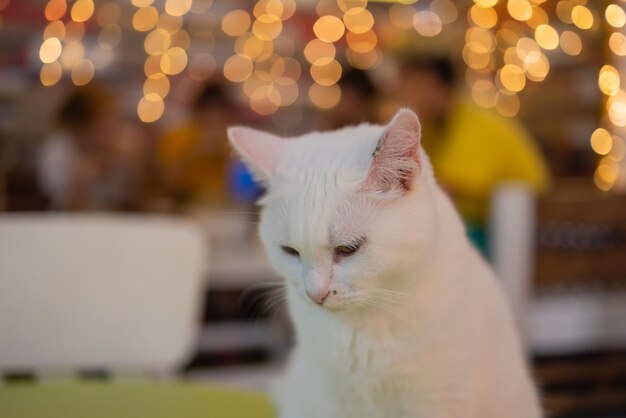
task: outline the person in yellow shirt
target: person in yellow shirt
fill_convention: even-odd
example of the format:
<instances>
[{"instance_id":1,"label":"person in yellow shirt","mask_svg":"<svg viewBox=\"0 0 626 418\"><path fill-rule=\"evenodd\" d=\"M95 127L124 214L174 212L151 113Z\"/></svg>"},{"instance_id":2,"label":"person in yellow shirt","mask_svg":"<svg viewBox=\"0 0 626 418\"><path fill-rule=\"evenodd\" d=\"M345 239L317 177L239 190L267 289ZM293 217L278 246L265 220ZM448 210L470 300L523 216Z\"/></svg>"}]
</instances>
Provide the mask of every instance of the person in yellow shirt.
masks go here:
<instances>
[{"instance_id":1,"label":"person in yellow shirt","mask_svg":"<svg viewBox=\"0 0 626 418\"><path fill-rule=\"evenodd\" d=\"M422 143L431 160L436 175L439 181L449 192L468 227L468 232L480 248L485 246L484 227L487 219L490 197L495 188L502 182L523 182L538 193L544 192L550 184L547 165L540 151L525 129L516 120L504 118L493 111L480 108L461 96L456 89L454 66L449 58L424 55L405 58L401 63L401 87L399 95L403 103L417 112L422 122Z\"/></svg>"},{"instance_id":2,"label":"person in yellow shirt","mask_svg":"<svg viewBox=\"0 0 626 418\"><path fill-rule=\"evenodd\" d=\"M226 178L228 165L231 154L226 137L226 127L230 124L233 108L222 86L217 84L208 84L199 94L193 105L190 119L161 138L158 147L159 164L166 191L178 205L201 205L218 206L226 203L228 195Z\"/></svg>"}]
</instances>

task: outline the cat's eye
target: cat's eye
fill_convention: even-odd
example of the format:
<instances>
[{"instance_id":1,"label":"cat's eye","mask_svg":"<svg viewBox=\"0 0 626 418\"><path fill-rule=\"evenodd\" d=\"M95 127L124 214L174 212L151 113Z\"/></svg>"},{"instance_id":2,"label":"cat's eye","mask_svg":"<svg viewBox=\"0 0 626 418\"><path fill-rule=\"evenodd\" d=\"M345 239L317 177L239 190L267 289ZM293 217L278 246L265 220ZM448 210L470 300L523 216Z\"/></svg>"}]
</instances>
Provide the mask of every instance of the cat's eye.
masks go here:
<instances>
[{"instance_id":1,"label":"cat's eye","mask_svg":"<svg viewBox=\"0 0 626 418\"><path fill-rule=\"evenodd\" d=\"M299 256L299 252L295 249L291 247L287 246L281 246L281 249L287 254L293 256Z\"/></svg>"},{"instance_id":2,"label":"cat's eye","mask_svg":"<svg viewBox=\"0 0 626 418\"><path fill-rule=\"evenodd\" d=\"M347 245L343 245L341 246L335 247L334 252L338 255L345 256L349 256L354 254L359 248L360 247Z\"/></svg>"},{"instance_id":3,"label":"cat's eye","mask_svg":"<svg viewBox=\"0 0 626 418\"><path fill-rule=\"evenodd\" d=\"M350 243L345 245L341 245L334 248L334 252L336 256L340 256L345 257L350 256L357 252L365 241L365 238L360 238Z\"/></svg>"}]
</instances>

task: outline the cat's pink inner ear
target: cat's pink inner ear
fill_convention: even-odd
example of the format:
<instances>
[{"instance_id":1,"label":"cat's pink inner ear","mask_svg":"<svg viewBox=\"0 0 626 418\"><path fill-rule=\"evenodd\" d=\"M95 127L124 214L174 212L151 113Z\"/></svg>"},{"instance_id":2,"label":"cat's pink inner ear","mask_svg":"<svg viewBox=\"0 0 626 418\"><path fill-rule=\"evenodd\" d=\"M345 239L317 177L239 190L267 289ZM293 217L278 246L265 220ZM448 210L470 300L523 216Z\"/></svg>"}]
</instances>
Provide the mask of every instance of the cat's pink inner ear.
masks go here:
<instances>
[{"instance_id":1,"label":"cat's pink inner ear","mask_svg":"<svg viewBox=\"0 0 626 418\"><path fill-rule=\"evenodd\" d=\"M284 157L287 149L287 142L283 139L271 134L249 128L241 127L232 127L228 129L228 135L230 142L256 177L260 180L266 180L273 176Z\"/></svg>"},{"instance_id":2,"label":"cat's pink inner ear","mask_svg":"<svg viewBox=\"0 0 626 418\"><path fill-rule=\"evenodd\" d=\"M367 188L380 193L384 193L396 191L403 192L410 190L413 182L420 169L419 148L421 133L421 127L416 114L407 109L402 109L395 116L383 133L374 152L366 183Z\"/></svg>"}]
</instances>

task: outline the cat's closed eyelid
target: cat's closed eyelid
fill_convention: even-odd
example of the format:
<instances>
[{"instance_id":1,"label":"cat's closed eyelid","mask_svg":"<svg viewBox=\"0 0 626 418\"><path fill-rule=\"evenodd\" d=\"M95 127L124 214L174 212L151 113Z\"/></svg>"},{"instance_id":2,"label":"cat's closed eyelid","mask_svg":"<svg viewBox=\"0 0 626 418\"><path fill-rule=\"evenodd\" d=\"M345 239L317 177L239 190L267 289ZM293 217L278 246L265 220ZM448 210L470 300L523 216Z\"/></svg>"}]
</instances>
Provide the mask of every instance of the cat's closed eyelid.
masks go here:
<instances>
[{"instance_id":1,"label":"cat's closed eyelid","mask_svg":"<svg viewBox=\"0 0 626 418\"><path fill-rule=\"evenodd\" d=\"M281 245L281 250L287 254L291 256L298 257L300 256L299 252L295 249L294 248L289 246L283 245L282 247Z\"/></svg>"}]
</instances>

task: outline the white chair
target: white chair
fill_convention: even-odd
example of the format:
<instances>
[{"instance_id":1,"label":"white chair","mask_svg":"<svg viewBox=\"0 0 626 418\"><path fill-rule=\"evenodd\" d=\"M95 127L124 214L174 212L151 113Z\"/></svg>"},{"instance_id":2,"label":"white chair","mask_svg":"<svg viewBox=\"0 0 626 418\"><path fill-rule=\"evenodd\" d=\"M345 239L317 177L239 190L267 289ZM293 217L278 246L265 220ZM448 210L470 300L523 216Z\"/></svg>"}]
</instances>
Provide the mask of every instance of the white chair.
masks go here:
<instances>
[{"instance_id":1,"label":"white chair","mask_svg":"<svg viewBox=\"0 0 626 418\"><path fill-rule=\"evenodd\" d=\"M207 256L206 244L200 229L190 222L162 217L87 215L2 215L0 219L0 372L8 373L25 370L54 375L65 370L102 370L122 374L129 370L160 374L171 374L188 360L195 346L199 325Z\"/></svg>"}]
</instances>

